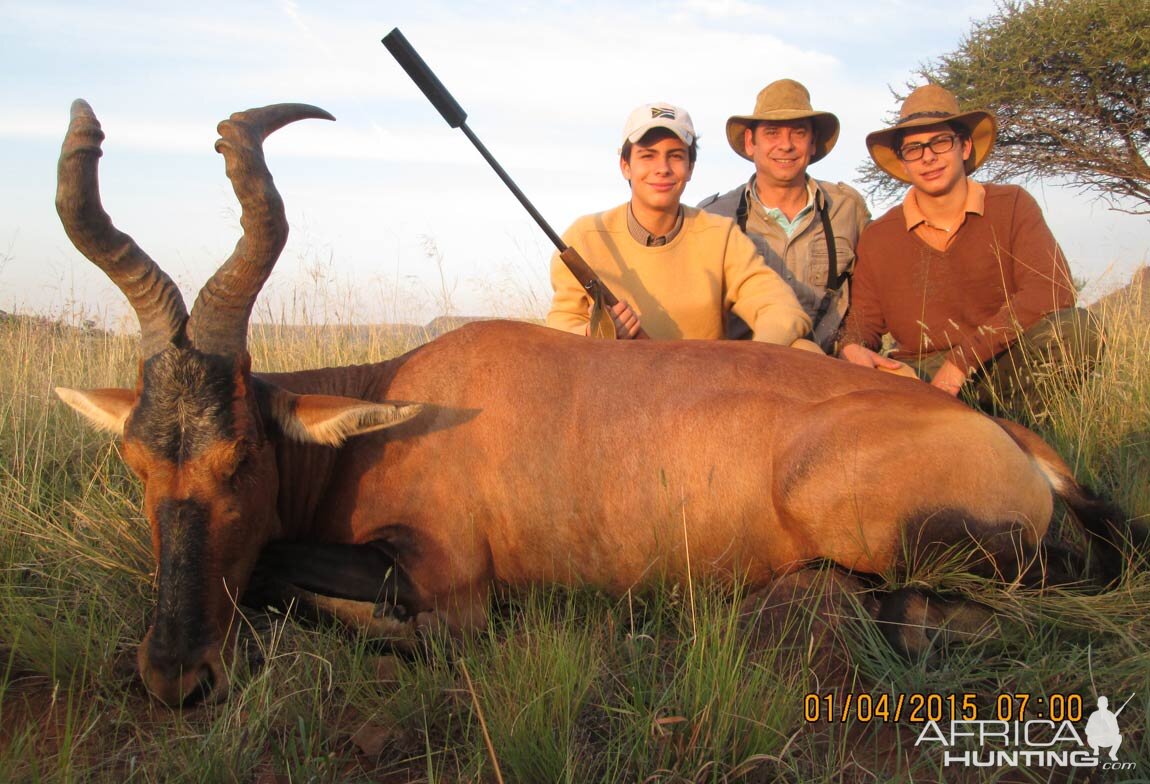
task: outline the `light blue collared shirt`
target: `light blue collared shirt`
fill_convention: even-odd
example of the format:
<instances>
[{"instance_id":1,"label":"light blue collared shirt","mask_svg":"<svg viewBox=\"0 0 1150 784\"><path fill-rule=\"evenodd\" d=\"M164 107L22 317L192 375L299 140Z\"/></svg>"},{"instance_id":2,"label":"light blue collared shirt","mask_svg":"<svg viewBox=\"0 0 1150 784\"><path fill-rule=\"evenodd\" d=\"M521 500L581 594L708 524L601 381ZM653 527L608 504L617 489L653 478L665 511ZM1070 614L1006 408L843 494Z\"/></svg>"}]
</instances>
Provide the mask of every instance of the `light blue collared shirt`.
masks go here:
<instances>
[{"instance_id":1,"label":"light blue collared shirt","mask_svg":"<svg viewBox=\"0 0 1150 784\"><path fill-rule=\"evenodd\" d=\"M808 176L807 180L808 200L806 204L795 216L793 220L787 218L785 214L777 207L767 207L759 198L753 180L748 186L751 197L767 218L772 219L779 224L788 238L792 236L809 213L813 212L815 203L815 189L812 181Z\"/></svg>"}]
</instances>

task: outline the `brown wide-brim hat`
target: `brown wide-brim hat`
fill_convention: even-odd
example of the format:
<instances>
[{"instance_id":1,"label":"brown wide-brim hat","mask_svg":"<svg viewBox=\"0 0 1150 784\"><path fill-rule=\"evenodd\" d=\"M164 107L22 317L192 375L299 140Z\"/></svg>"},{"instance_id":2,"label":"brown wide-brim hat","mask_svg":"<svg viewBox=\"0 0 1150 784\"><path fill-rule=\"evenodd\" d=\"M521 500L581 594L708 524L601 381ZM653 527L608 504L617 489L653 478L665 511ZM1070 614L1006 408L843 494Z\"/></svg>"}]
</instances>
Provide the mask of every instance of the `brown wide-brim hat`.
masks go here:
<instances>
[{"instance_id":1,"label":"brown wide-brim hat","mask_svg":"<svg viewBox=\"0 0 1150 784\"><path fill-rule=\"evenodd\" d=\"M789 79L780 79L766 86L758 94L753 114L729 117L726 126L726 136L731 147L742 159L753 160L745 151L745 131L761 121L781 121L810 119L814 130L816 143L811 158L811 164L827 155L835 145L839 132L839 119L830 112L813 110L808 90L799 82Z\"/></svg>"},{"instance_id":2,"label":"brown wide-brim hat","mask_svg":"<svg viewBox=\"0 0 1150 784\"><path fill-rule=\"evenodd\" d=\"M928 84L914 90L901 105L899 121L893 126L867 134L866 144L871 157L879 168L902 182L910 182L893 146L895 134L921 127L949 123L961 125L972 141L972 153L963 164L967 175L971 174L986 160L994 146L997 133L997 122L992 114L984 110L960 112L955 96L938 84Z\"/></svg>"}]
</instances>

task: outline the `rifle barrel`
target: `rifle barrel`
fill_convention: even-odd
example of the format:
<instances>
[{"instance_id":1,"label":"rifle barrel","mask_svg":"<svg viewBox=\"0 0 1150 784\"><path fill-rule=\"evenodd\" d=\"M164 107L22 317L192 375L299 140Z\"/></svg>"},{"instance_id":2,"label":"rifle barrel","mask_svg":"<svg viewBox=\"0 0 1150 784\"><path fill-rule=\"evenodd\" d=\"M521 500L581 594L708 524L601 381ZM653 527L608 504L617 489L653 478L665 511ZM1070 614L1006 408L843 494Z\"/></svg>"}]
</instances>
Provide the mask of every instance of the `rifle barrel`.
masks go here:
<instances>
[{"instance_id":1,"label":"rifle barrel","mask_svg":"<svg viewBox=\"0 0 1150 784\"><path fill-rule=\"evenodd\" d=\"M601 296L603 304L610 309L619 301L574 249L569 247L553 229L466 123L466 113L397 27L382 39L383 44L451 127L461 129L491 167L548 237L560 253L560 258L591 297ZM641 327L635 337L649 338Z\"/></svg>"},{"instance_id":2,"label":"rifle barrel","mask_svg":"<svg viewBox=\"0 0 1150 784\"><path fill-rule=\"evenodd\" d=\"M471 130L464 121L459 127L505 184L511 191L560 252L566 250L567 246L506 172L481 141Z\"/></svg>"},{"instance_id":3,"label":"rifle barrel","mask_svg":"<svg viewBox=\"0 0 1150 784\"><path fill-rule=\"evenodd\" d=\"M566 250L566 245L466 123L467 114L397 27L382 39L382 43L452 128L460 128L504 183L511 191L560 252Z\"/></svg>"},{"instance_id":4,"label":"rifle barrel","mask_svg":"<svg viewBox=\"0 0 1150 784\"><path fill-rule=\"evenodd\" d=\"M398 28L395 28L381 40L383 44L438 111L451 128L457 128L466 121L466 113L426 63L406 39Z\"/></svg>"}]
</instances>

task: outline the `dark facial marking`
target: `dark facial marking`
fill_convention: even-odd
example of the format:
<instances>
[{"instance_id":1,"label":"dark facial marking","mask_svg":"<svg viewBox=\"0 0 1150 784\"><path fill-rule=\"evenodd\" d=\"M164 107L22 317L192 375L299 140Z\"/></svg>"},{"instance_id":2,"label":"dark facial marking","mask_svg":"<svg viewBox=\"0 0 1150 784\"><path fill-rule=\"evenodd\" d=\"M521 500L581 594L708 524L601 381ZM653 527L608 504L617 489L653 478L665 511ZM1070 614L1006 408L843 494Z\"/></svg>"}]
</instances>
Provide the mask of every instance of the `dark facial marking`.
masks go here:
<instances>
[{"instance_id":1,"label":"dark facial marking","mask_svg":"<svg viewBox=\"0 0 1150 784\"><path fill-rule=\"evenodd\" d=\"M148 360L144 366L142 390L138 404L127 425L127 435L140 441L154 454L173 463L180 463L194 457L214 442L234 439L236 430L233 403L235 393L234 366L231 358L201 353L193 349L170 348Z\"/></svg>"},{"instance_id":2,"label":"dark facial marking","mask_svg":"<svg viewBox=\"0 0 1150 784\"><path fill-rule=\"evenodd\" d=\"M194 499L161 501L156 508L156 520L160 531L161 551L159 566L159 592L154 621L150 653L153 666L171 676L177 676L186 659L208 642L211 636L205 607L208 510L204 504Z\"/></svg>"}]
</instances>

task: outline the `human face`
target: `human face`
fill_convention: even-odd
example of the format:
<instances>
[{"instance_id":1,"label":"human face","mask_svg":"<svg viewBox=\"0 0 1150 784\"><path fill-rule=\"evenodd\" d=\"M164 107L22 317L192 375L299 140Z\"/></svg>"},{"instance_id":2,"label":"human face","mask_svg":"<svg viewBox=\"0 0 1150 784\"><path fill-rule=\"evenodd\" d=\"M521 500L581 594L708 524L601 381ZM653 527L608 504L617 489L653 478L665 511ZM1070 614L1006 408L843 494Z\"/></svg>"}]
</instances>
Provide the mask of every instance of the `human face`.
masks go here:
<instances>
[{"instance_id":1,"label":"human face","mask_svg":"<svg viewBox=\"0 0 1150 784\"><path fill-rule=\"evenodd\" d=\"M744 141L746 153L755 163L758 184L770 187L792 187L798 184L805 184L805 174L815 148L815 138L811 121L807 119L785 121L759 121L754 128L745 130Z\"/></svg>"},{"instance_id":2,"label":"human face","mask_svg":"<svg viewBox=\"0 0 1150 784\"><path fill-rule=\"evenodd\" d=\"M631 147L629 160L620 160L622 175L630 182L632 191L632 205L642 211L649 211L669 213L678 211L682 194L692 175L693 167L689 160L689 147L676 136L668 136L649 143L639 142Z\"/></svg>"},{"instance_id":3,"label":"human face","mask_svg":"<svg viewBox=\"0 0 1150 784\"><path fill-rule=\"evenodd\" d=\"M965 177L964 161L969 158L972 150L972 140L959 138L957 143L947 152L935 153L928 144L938 137L954 134L953 129L944 123L927 127L905 136L901 141L900 150L912 144L928 145L922 148L923 157L912 161L899 160L907 178L915 188L925 195L939 197L950 194Z\"/></svg>"}]
</instances>

